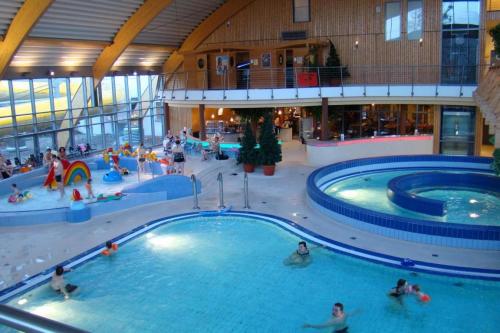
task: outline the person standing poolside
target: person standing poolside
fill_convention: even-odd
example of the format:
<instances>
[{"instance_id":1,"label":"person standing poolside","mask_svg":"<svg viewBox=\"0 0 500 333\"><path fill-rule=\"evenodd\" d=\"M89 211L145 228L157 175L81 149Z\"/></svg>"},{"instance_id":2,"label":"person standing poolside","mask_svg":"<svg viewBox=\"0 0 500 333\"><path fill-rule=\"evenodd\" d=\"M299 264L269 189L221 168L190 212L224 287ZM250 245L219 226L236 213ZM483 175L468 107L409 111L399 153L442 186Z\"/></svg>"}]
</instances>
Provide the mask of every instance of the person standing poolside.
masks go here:
<instances>
[{"instance_id":1,"label":"person standing poolside","mask_svg":"<svg viewBox=\"0 0 500 333\"><path fill-rule=\"evenodd\" d=\"M64 171L61 159L58 155L54 160L53 164L54 168L55 182L56 180L58 191L59 189L60 195L60 199L62 199L63 198L65 194L63 181Z\"/></svg>"},{"instance_id":2,"label":"person standing poolside","mask_svg":"<svg viewBox=\"0 0 500 333\"><path fill-rule=\"evenodd\" d=\"M95 198L92 187L92 180L90 177L87 181L85 185L85 189L87 190L87 199L93 199Z\"/></svg>"},{"instance_id":3,"label":"person standing poolside","mask_svg":"<svg viewBox=\"0 0 500 333\"><path fill-rule=\"evenodd\" d=\"M175 143L175 145L173 149L172 148L174 166L177 174L183 174L184 170L185 156L184 149L179 139L177 139Z\"/></svg>"},{"instance_id":4,"label":"person standing poolside","mask_svg":"<svg viewBox=\"0 0 500 333\"><path fill-rule=\"evenodd\" d=\"M332 317L326 322L322 324L309 324L307 323L303 325L303 328L312 328L319 329L332 327L333 329L332 333L348 333L348 328L346 320L348 315L344 313L344 308L342 303L335 303L332 309Z\"/></svg>"},{"instance_id":5,"label":"person standing poolside","mask_svg":"<svg viewBox=\"0 0 500 333\"><path fill-rule=\"evenodd\" d=\"M137 152L137 159L140 173L141 172L145 172L144 166L146 159L145 157L146 151L145 151L143 143L140 143L140 145L137 149L136 154Z\"/></svg>"},{"instance_id":6,"label":"person standing poolside","mask_svg":"<svg viewBox=\"0 0 500 333\"><path fill-rule=\"evenodd\" d=\"M61 160L66 159L67 159L66 152L66 151L65 147L60 147L58 151L59 155L57 156L59 156Z\"/></svg>"}]
</instances>

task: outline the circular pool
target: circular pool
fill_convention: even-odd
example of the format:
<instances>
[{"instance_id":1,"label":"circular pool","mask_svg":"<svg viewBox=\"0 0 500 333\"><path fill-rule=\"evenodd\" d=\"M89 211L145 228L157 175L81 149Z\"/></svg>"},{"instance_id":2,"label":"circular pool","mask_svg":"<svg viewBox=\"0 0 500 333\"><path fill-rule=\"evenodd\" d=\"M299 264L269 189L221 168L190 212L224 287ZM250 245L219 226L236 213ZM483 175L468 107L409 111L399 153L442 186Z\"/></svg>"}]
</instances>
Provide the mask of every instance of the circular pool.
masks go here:
<instances>
[{"instance_id":1,"label":"circular pool","mask_svg":"<svg viewBox=\"0 0 500 333\"><path fill-rule=\"evenodd\" d=\"M499 188L500 178L492 175L490 167L491 159L474 157L460 157L429 155L421 156L401 156L364 159L348 161L327 166L314 171L308 179L308 193L311 204L318 209L340 221L362 229L396 238L440 245L489 249L500 249L500 195Z\"/></svg>"}]
</instances>

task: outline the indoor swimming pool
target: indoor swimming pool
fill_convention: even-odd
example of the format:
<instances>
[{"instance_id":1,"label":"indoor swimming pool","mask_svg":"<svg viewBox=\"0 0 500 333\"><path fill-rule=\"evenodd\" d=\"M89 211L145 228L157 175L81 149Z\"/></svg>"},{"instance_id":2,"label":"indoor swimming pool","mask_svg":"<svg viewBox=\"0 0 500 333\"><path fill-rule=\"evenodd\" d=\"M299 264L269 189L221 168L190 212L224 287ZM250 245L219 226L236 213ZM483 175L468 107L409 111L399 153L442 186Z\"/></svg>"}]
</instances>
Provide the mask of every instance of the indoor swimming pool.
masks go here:
<instances>
[{"instance_id":1,"label":"indoor swimming pool","mask_svg":"<svg viewBox=\"0 0 500 333\"><path fill-rule=\"evenodd\" d=\"M47 283L11 298L7 304L93 332L257 332L315 332L301 328L304 323L321 323L329 319L333 302L343 302L346 313L357 312L348 319L349 332L496 332L500 324L500 286L497 282L447 277L413 272L392 268L339 254L325 248L309 243L312 261L307 267L284 266L283 260L296 250L299 237L275 224L253 217L228 215L187 217L147 230L139 236L121 244L118 253L110 257L98 255L65 275L66 281L79 286L78 292L68 300L52 291ZM424 292L430 295L431 301L425 304L408 294L401 303L386 295L400 277L414 284L419 284ZM0 332L10 332L5 328L0 328Z\"/></svg>"}]
</instances>

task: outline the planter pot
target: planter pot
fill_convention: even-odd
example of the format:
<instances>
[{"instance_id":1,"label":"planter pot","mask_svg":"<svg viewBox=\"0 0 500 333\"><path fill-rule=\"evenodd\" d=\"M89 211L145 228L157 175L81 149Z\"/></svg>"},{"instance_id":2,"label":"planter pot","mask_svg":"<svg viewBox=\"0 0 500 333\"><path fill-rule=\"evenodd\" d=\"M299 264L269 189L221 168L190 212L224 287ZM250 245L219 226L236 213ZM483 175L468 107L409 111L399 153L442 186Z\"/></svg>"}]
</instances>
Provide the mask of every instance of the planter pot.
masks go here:
<instances>
[{"instance_id":1,"label":"planter pot","mask_svg":"<svg viewBox=\"0 0 500 333\"><path fill-rule=\"evenodd\" d=\"M253 173L255 169L255 165L251 164L243 164L243 168L244 172L249 173Z\"/></svg>"},{"instance_id":2,"label":"planter pot","mask_svg":"<svg viewBox=\"0 0 500 333\"><path fill-rule=\"evenodd\" d=\"M270 176L274 175L275 169L275 165L263 165L263 167L264 175L269 176Z\"/></svg>"}]
</instances>

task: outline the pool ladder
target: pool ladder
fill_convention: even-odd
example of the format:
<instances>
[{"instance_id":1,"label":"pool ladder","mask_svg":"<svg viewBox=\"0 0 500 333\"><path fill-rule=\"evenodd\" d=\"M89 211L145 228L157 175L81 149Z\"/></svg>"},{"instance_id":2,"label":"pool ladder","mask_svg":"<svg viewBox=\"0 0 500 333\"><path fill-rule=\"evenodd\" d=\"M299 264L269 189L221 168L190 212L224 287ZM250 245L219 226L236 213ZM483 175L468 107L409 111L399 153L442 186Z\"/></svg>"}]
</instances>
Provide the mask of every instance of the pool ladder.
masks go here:
<instances>
[{"instance_id":1,"label":"pool ladder","mask_svg":"<svg viewBox=\"0 0 500 333\"><path fill-rule=\"evenodd\" d=\"M193 210L200 210L198 199L198 186L196 176L192 173L191 177L193 196ZM217 178L219 185L219 203L218 208L221 210L226 208L224 204L223 176L221 171L219 172ZM244 174L244 209L250 209L249 201L248 188L248 176L246 172Z\"/></svg>"}]
</instances>

